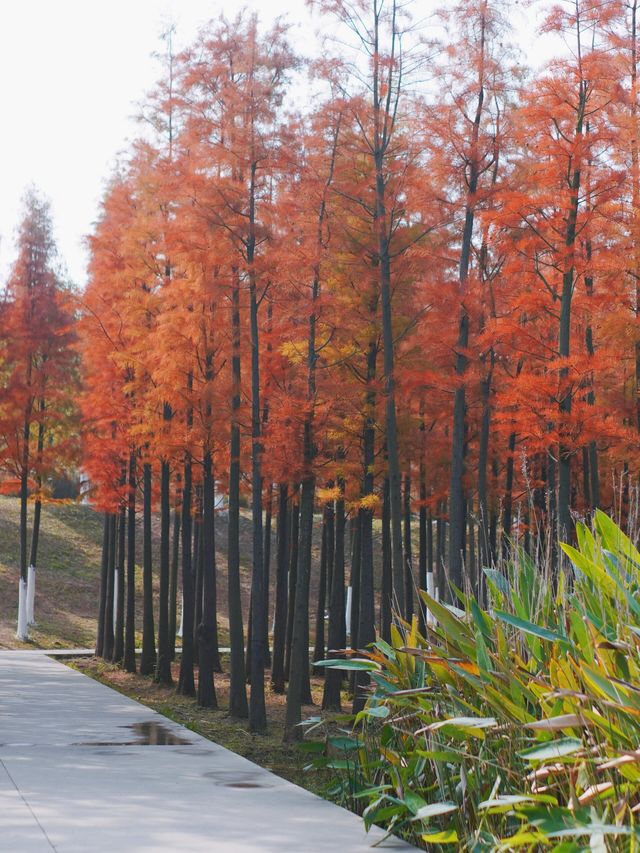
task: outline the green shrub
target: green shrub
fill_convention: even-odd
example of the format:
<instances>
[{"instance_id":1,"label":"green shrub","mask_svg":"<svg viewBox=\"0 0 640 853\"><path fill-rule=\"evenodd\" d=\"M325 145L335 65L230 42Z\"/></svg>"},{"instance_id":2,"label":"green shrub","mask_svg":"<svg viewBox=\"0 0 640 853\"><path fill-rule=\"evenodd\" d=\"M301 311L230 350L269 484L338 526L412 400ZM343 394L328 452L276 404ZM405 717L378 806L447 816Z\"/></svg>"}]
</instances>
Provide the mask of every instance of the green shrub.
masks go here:
<instances>
[{"instance_id":1,"label":"green shrub","mask_svg":"<svg viewBox=\"0 0 640 853\"><path fill-rule=\"evenodd\" d=\"M390 645L380 640L356 659L327 661L323 665L370 671L373 691L364 710L353 720L354 730L305 743L316 766L331 767L336 775L333 796L363 814L367 825L378 824L427 849L496 850L640 850L640 828L635 827L640 811L640 553L609 517L598 511L591 529L578 525L577 548L562 546L574 570L554 585L522 554L502 572L487 571L488 608L458 591L460 609L445 605L421 593L434 621L421 637L415 624L397 623ZM317 730L323 723L315 719L308 728Z\"/></svg>"}]
</instances>

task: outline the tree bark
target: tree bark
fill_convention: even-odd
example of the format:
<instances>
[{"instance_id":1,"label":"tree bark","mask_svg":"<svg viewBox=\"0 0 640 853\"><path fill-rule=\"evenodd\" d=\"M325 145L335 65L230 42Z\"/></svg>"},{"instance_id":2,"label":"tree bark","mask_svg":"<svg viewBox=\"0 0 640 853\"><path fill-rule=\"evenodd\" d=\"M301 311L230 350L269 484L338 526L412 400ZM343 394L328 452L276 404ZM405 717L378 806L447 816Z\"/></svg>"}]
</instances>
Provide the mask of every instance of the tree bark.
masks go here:
<instances>
[{"instance_id":1,"label":"tree bark","mask_svg":"<svg viewBox=\"0 0 640 853\"><path fill-rule=\"evenodd\" d=\"M135 531L136 519L136 454L132 451L129 457L128 480L127 519L127 583L126 622L123 667L128 672L136 673L135 642L135 574L136 558L135 545L136 535Z\"/></svg>"},{"instance_id":2,"label":"tree bark","mask_svg":"<svg viewBox=\"0 0 640 853\"><path fill-rule=\"evenodd\" d=\"M145 462L143 468L143 627L142 650L140 665L140 674L145 675L153 674L156 658L153 604L152 549L151 511L152 505L152 472L150 463Z\"/></svg>"},{"instance_id":3,"label":"tree bark","mask_svg":"<svg viewBox=\"0 0 640 853\"><path fill-rule=\"evenodd\" d=\"M176 648L177 618L177 607L180 554L181 516L179 509L175 508L173 514L173 525L172 546L171 567L169 583L169 648L171 661L175 660Z\"/></svg>"},{"instance_id":4,"label":"tree bark","mask_svg":"<svg viewBox=\"0 0 640 853\"><path fill-rule=\"evenodd\" d=\"M233 278L231 323L232 329L232 383L229 491L228 554L228 603L230 650L230 679L229 712L233 717L248 718L248 709L244 647L244 637L240 577L240 452L241 448L239 414L241 403L240 304L240 283L238 273L234 269Z\"/></svg>"},{"instance_id":5,"label":"tree bark","mask_svg":"<svg viewBox=\"0 0 640 853\"><path fill-rule=\"evenodd\" d=\"M184 469L182 499L182 600L183 614L182 649L179 678L177 692L182 695L189 696L196 696L194 676L194 615L195 611L193 570L192 561L192 463L190 454L186 452L184 459ZM192 415L189 411L188 420L192 419Z\"/></svg>"},{"instance_id":6,"label":"tree bark","mask_svg":"<svg viewBox=\"0 0 640 853\"><path fill-rule=\"evenodd\" d=\"M202 529L203 595L202 618L198 628L199 654L199 672L197 697L198 705L205 708L218 708L214 682L215 632L215 555L214 510L214 484L212 474L212 462L210 450L206 448L203 455L203 512Z\"/></svg>"},{"instance_id":7,"label":"tree bark","mask_svg":"<svg viewBox=\"0 0 640 853\"><path fill-rule=\"evenodd\" d=\"M333 576L330 594L330 605L328 635L328 653L333 657L335 652L345 647L346 641L344 588L345 521L344 508L344 480L338 480L341 496L335 503L335 552ZM340 671L330 668L326 671L322 705L323 710L341 711L341 698L342 676Z\"/></svg>"},{"instance_id":8,"label":"tree bark","mask_svg":"<svg viewBox=\"0 0 640 853\"><path fill-rule=\"evenodd\" d=\"M277 549L276 592L274 625L272 671L271 677L273 691L282 695L285 691L285 652L287 629L289 531L291 524L291 513L288 508L288 487L286 483L279 484L278 496Z\"/></svg>"}]
</instances>

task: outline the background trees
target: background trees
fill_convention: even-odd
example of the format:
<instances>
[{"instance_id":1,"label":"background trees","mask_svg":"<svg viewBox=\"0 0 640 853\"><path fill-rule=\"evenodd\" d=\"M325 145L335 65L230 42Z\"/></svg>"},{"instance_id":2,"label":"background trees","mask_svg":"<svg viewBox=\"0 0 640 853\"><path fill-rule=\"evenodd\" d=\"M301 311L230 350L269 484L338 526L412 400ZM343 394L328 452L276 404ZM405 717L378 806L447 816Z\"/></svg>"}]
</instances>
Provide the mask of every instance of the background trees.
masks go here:
<instances>
[{"instance_id":1,"label":"background trees","mask_svg":"<svg viewBox=\"0 0 640 853\"><path fill-rule=\"evenodd\" d=\"M10 274L0 311L0 361L2 376L2 390L0 394L0 470L17 477L20 485L20 571L18 637L23 640L27 637L28 623L34 619L35 578L42 502L46 495L47 480L64 469L73 458L74 430L77 426L74 398L77 388L76 358L73 349L73 304L70 292L66 290L58 266L48 203L39 197L34 189L29 189L24 200L24 212L18 235L18 255ZM34 498L31 547L28 551L28 500L30 492Z\"/></svg>"},{"instance_id":2,"label":"background trees","mask_svg":"<svg viewBox=\"0 0 640 853\"><path fill-rule=\"evenodd\" d=\"M637 116L635 4L571 2L552 9L544 27L567 42L555 59L535 72L525 70L510 46L507 6L497 0L451 3L431 22L411 19L411 3L375 0L311 3L337 38L322 61L303 69L282 22L266 32L249 13L205 25L194 44L175 54L169 39L162 79L143 107L146 130L124 156L105 193L91 245L90 282L81 300L83 463L93 484L93 501L106 515L98 649L134 668L136 516L143 518L142 671L170 681L179 587L182 592L183 635L179 691L193 695L206 707L215 704L214 672L219 669L218 572L227 571L232 714L249 717L252 731L264 731L264 671L271 658L273 690L287 691L287 738L294 739L309 692L309 645L313 635L315 657L389 636L392 619L424 619L417 586L451 599L453 587L471 587L482 599L484 570L519 547L542 553L556 572L561 568L551 529L571 539L575 516L616 505L625 517L638 474ZM39 425L62 405L51 393L67 362L52 353L64 338L63 308L50 301L46 262L29 278L30 248L23 249L3 306L3 330L16 318L14 344L5 330L0 365L7 378L2 407L7 463L24 484L48 463ZM251 513L251 606L242 613L240 528L244 509ZM151 531L155 509L161 516L159 603L154 606ZM333 670L326 676L324 705L339 708L343 679ZM220 514L228 511L227 567L220 560ZM357 708L368 685L361 674L350 685ZM49 323L28 306L36 285Z\"/></svg>"}]
</instances>

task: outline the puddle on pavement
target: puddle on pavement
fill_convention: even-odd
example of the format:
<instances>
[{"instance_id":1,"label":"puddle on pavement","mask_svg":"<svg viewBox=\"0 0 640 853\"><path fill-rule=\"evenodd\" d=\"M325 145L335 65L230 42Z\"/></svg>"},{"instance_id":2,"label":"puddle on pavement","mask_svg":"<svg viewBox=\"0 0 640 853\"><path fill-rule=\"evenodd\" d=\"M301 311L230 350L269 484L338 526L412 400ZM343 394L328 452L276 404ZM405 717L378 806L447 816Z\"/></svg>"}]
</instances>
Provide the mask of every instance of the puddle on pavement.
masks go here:
<instances>
[{"instance_id":1,"label":"puddle on pavement","mask_svg":"<svg viewBox=\"0 0 640 853\"><path fill-rule=\"evenodd\" d=\"M190 745L190 741L176 734L161 723L154 721L146 721L120 727L130 730L136 736L136 740L106 741L93 741L81 742L73 745L82 746L105 747L151 745Z\"/></svg>"},{"instance_id":2,"label":"puddle on pavement","mask_svg":"<svg viewBox=\"0 0 640 853\"><path fill-rule=\"evenodd\" d=\"M219 786L237 789L251 789L272 787L268 779L261 781L256 781L254 774L248 772L226 771L222 770L220 771L210 771L203 774L205 778L211 779Z\"/></svg>"},{"instance_id":3,"label":"puddle on pavement","mask_svg":"<svg viewBox=\"0 0 640 853\"><path fill-rule=\"evenodd\" d=\"M126 727L133 731L138 737L138 745L186 745L190 743L189 740L179 736L161 723L154 721L135 723Z\"/></svg>"}]
</instances>

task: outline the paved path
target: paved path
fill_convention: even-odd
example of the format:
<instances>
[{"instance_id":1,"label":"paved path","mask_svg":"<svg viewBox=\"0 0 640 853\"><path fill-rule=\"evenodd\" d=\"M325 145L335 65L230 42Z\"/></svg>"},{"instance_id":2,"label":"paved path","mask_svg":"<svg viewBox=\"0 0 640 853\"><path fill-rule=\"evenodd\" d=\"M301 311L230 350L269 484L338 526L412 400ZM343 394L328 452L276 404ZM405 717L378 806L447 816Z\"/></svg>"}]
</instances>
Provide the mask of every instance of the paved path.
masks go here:
<instances>
[{"instance_id":1,"label":"paved path","mask_svg":"<svg viewBox=\"0 0 640 853\"><path fill-rule=\"evenodd\" d=\"M361 819L317 797L54 660L43 654L0 652L0 851L15 853L148 853L159 851L229 853L362 853L383 836L378 831L365 834ZM396 841L385 841L379 849L414 850Z\"/></svg>"}]
</instances>

